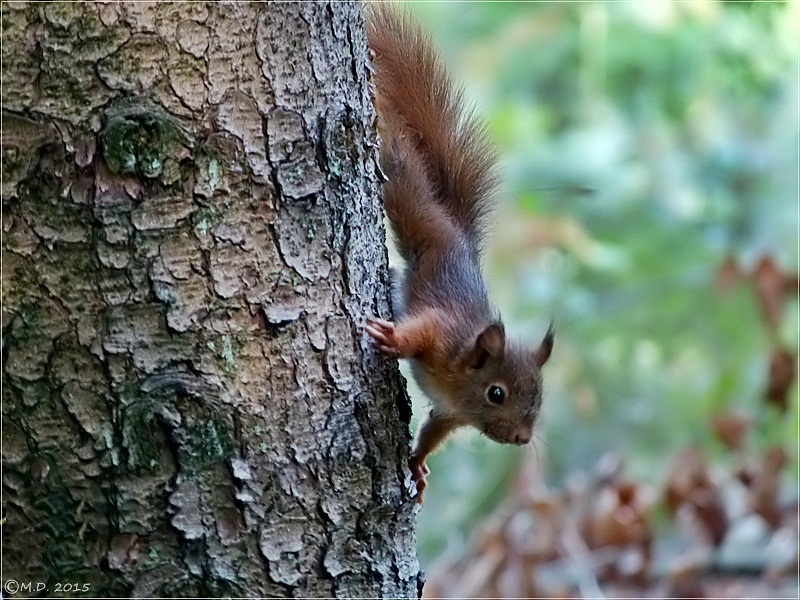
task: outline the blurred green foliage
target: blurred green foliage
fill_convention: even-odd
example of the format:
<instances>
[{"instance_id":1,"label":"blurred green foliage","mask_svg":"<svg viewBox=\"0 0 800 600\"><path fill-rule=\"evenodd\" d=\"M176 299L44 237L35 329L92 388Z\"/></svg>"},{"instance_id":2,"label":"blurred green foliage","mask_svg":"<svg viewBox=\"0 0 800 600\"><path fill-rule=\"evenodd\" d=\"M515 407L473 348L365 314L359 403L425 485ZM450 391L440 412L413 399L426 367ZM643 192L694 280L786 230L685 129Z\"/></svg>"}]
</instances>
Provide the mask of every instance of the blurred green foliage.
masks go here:
<instances>
[{"instance_id":1,"label":"blurred green foliage","mask_svg":"<svg viewBox=\"0 0 800 600\"><path fill-rule=\"evenodd\" d=\"M493 444L471 431L462 432L429 462L432 470L417 533L423 566L443 552L458 552L475 523L503 500L520 460L537 460L555 485L573 472L591 469L606 451L621 453L632 476L659 484L673 451L687 444L700 444L719 460L727 459L709 427L711 415L732 409L751 415L757 421L750 449L756 452L775 442L788 447L797 474L798 404L795 383L788 414L779 414L763 402L769 356L775 342L797 352L798 304L787 306L778 342L769 338L753 290L744 283L723 294L715 285L720 266L732 255L749 269L761 256L772 256L785 271L798 270L798 116L800 5L796 2L724 3L701 0L689 2L652 1L616 3L412 3L409 8L430 32L451 70L486 121L503 157L505 189L487 262L489 285L511 331L535 344L552 314L557 324L556 351L546 369L546 396L535 447L525 451ZM416 417L424 412L427 401L414 389Z\"/></svg>"}]
</instances>

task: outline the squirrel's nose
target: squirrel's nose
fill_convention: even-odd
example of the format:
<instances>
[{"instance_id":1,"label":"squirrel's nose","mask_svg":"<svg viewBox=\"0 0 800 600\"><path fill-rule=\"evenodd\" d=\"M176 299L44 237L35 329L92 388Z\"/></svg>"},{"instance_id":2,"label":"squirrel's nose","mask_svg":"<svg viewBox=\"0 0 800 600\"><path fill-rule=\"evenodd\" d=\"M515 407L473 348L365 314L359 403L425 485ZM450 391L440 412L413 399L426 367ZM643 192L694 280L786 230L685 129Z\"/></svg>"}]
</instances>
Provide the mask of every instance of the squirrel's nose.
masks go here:
<instances>
[{"instance_id":1,"label":"squirrel's nose","mask_svg":"<svg viewBox=\"0 0 800 600\"><path fill-rule=\"evenodd\" d=\"M520 431L514 434L514 443L520 445L525 445L529 443L531 439L531 434L527 431Z\"/></svg>"}]
</instances>

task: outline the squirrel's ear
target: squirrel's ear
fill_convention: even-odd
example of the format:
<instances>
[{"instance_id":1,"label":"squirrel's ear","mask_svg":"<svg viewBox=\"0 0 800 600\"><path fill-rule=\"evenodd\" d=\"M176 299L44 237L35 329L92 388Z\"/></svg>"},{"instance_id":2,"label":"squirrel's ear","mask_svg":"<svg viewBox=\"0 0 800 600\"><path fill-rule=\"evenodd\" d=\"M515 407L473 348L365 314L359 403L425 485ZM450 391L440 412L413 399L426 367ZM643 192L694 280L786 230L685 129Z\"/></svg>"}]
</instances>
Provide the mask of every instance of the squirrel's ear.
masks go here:
<instances>
[{"instance_id":1,"label":"squirrel's ear","mask_svg":"<svg viewBox=\"0 0 800 600\"><path fill-rule=\"evenodd\" d=\"M542 341L536 350L534 350L534 360L539 367L542 367L546 362L550 356L554 343L554 324L552 320Z\"/></svg>"},{"instance_id":2,"label":"squirrel's ear","mask_svg":"<svg viewBox=\"0 0 800 600\"><path fill-rule=\"evenodd\" d=\"M479 369L483 367L489 359L501 357L504 353L505 349L505 332L502 323L494 323L485 328L479 335L476 340L475 345L469 356L469 367L472 369Z\"/></svg>"}]
</instances>

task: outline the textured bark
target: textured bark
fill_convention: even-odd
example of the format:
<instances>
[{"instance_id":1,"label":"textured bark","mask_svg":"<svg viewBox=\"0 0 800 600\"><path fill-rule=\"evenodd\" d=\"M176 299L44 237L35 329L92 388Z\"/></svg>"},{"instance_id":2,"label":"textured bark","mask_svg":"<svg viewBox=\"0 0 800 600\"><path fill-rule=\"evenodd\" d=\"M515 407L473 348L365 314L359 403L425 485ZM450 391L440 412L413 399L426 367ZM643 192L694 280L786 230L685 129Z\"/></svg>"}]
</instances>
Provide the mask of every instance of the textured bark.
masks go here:
<instances>
[{"instance_id":1,"label":"textured bark","mask_svg":"<svg viewBox=\"0 0 800 600\"><path fill-rule=\"evenodd\" d=\"M361 331L364 314L388 314L386 256L377 187L374 132L361 7L353 4L147 3L3 3L3 397L4 579L47 583L51 594L57 582L89 583L91 596L417 596L419 579L407 466L409 406L397 369L374 354Z\"/></svg>"}]
</instances>

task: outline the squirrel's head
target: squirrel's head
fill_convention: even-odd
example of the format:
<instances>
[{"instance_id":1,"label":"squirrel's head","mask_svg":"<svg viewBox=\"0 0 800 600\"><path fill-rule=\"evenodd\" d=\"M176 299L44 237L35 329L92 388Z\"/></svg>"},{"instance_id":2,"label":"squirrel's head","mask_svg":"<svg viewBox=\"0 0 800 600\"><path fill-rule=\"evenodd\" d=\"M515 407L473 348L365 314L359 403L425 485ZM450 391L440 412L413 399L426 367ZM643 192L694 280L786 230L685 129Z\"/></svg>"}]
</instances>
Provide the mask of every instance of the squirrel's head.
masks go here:
<instances>
[{"instance_id":1,"label":"squirrel's head","mask_svg":"<svg viewBox=\"0 0 800 600\"><path fill-rule=\"evenodd\" d=\"M471 351L467 354L463 366L468 375L466 379L468 388L462 392L464 415L470 423L495 442L524 445L531 441L533 433L533 427L540 410L542 399L541 369L550 356L554 341L554 331L552 322L539 346L535 349L519 347L507 341L502 323L497 322L490 325L479 334Z\"/></svg>"}]
</instances>

